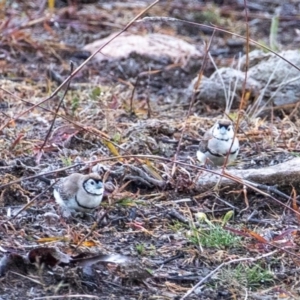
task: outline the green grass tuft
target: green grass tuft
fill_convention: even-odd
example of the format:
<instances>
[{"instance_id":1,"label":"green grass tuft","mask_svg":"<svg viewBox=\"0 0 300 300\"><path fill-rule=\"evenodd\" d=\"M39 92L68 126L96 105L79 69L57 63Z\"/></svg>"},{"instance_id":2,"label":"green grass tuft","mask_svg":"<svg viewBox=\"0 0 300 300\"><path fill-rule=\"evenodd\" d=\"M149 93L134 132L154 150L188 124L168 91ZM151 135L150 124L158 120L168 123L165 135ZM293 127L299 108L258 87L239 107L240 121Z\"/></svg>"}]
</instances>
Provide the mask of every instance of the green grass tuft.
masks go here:
<instances>
[{"instance_id":1,"label":"green grass tuft","mask_svg":"<svg viewBox=\"0 0 300 300\"><path fill-rule=\"evenodd\" d=\"M214 226L207 230L200 230L196 229L192 230L190 236L188 237L191 242L196 244L198 245L199 244L203 247L215 248L220 249L231 248L239 246L241 243L241 237L235 235L230 232L227 231L220 226Z\"/></svg>"}]
</instances>

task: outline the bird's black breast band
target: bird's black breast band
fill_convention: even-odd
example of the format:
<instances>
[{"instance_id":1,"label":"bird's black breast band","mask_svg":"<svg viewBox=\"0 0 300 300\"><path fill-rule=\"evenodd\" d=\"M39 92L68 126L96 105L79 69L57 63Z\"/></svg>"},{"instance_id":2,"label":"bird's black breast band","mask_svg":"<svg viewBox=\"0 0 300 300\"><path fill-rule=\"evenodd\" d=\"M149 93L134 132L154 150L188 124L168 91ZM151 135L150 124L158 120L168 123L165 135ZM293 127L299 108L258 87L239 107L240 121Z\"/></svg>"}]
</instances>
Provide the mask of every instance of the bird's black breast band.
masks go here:
<instances>
[{"instance_id":1,"label":"bird's black breast band","mask_svg":"<svg viewBox=\"0 0 300 300\"><path fill-rule=\"evenodd\" d=\"M223 157L227 155L227 153L224 154L224 155L217 153L212 152L208 147L207 151L212 155L218 157ZM238 147L235 151L231 152L230 151L230 155L232 155L236 153L239 149Z\"/></svg>"},{"instance_id":2,"label":"bird's black breast band","mask_svg":"<svg viewBox=\"0 0 300 300\"><path fill-rule=\"evenodd\" d=\"M91 210L96 208L98 206L92 207L88 207L80 204L77 198L77 195L75 195L75 200L78 206L84 209L87 209Z\"/></svg>"}]
</instances>

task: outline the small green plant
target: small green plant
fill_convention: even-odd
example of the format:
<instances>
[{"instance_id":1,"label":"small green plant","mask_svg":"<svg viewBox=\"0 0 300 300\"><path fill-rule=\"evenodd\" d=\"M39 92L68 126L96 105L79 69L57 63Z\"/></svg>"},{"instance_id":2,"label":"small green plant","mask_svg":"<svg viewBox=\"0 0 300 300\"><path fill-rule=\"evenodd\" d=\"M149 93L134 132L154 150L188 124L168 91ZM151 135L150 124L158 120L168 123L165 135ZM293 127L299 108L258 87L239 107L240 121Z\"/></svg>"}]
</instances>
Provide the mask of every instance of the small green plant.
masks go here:
<instances>
[{"instance_id":1,"label":"small green plant","mask_svg":"<svg viewBox=\"0 0 300 300\"><path fill-rule=\"evenodd\" d=\"M258 264L253 266L249 266L244 264L240 264L234 269L232 269L232 266L225 268L221 269L220 274L219 272L218 278L223 282L229 282L227 283L235 286L241 285L254 289L261 287L264 284L269 284L274 282L274 276L270 271L263 268Z\"/></svg>"},{"instance_id":2,"label":"small green plant","mask_svg":"<svg viewBox=\"0 0 300 300\"><path fill-rule=\"evenodd\" d=\"M300 157L300 153L294 152L290 152L290 154L296 157Z\"/></svg>"},{"instance_id":3,"label":"small green plant","mask_svg":"<svg viewBox=\"0 0 300 300\"><path fill-rule=\"evenodd\" d=\"M138 244L136 245L136 249L138 253L138 254L142 255L145 251L145 246L142 244Z\"/></svg>"},{"instance_id":4,"label":"small green plant","mask_svg":"<svg viewBox=\"0 0 300 300\"><path fill-rule=\"evenodd\" d=\"M222 222L222 226L218 225L214 225L207 217L205 213L198 213L195 215L199 223L208 225L207 229L196 228L194 224L190 226L190 230L188 236L189 240L197 245L201 245L202 247L219 248L217 249L231 248L240 245L241 241L241 237L237 236L223 228L234 215L234 211L229 211L223 218Z\"/></svg>"},{"instance_id":5,"label":"small green plant","mask_svg":"<svg viewBox=\"0 0 300 300\"><path fill-rule=\"evenodd\" d=\"M74 115L79 106L80 99L79 101L79 99L76 95L73 99L72 97L71 108L73 116Z\"/></svg>"},{"instance_id":6,"label":"small green plant","mask_svg":"<svg viewBox=\"0 0 300 300\"><path fill-rule=\"evenodd\" d=\"M90 96L92 100L97 100L97 98L101 95L101 91L100 87L95 87L92 91Z\"/></svg>"},{"instance_id":7,"label":"small green plant","mask_svg":"<svg viewBox=\"0 0 300 300\"><path fill-rule=\"evenodd\" d=\"M237 236L217 225L217 226L212 227L207 230L192 229L189 237L190 241L196 244L200 243L203 247L218 248L218 249L231 248L238 246L241 244L241 237Z\"/></svg>"},{"instance_id":8,"label":"small green plant","mask_svg":"<svg viewBox=\"0 0 300 300\"><path fill-rule=\"evenodd\" d=\"M228 211L223 218L222 223L222 227L226 226L230 219L231 220L234 216L234 211L232 210L230 211Z\"/></svg>"},{"instance_id":9,"label":"small green plant","mask_svg":"<svg viewBox=\"0 0 300 300\"><path fill-rule=\"evenodd\" d=\"M64 167L68 167L72 165L72 159L69 157L60 156L60 158L62 162Z\"/></svg>"},{"instance_id":10,"label":"small green plant","mask_svg":"<svg viewBox=\"0 0 300 300\"><path fill-rule=\"evenodd\" d=\"M277 15L273 16L271 24L269 39L270 48L274 51L278 51L279 50L278 37L279 21L279 17L280 16Z\"/></svg>"},{"instance_id":11,"label":"small green plant","mask_svg":"<svg viewBox=\"0 0 300 300\"><path fill-rule=\"evenodd\" d=\"M194 12L193 16L195 21L195 22L211 24L212 23L218 25L224 25L224 24L226 21L226 19L221 17L221 10L215 5L210 5L206 6L206 9L201 12Z\"/></svg>"},{"instance_id":12,"label":"small green plant","mask_svg":"<svg viewBox=\"0 0 300 300\"><path fill-rule=\"evenodd\" d=\"M130 198L125 198L127 197L120 199L117 201L118 205L126 207L136 207L138 205L147 205L145 201L141 200L134 199Z\"/></svg>"},{"instance_id":13,"label":"small green plant","mask_svg":"<svg viewBox=\"0 0 300 300\"><path fill-rule=\"evenodd\" d=\"M155 245L151 244L149 247L150 252L149 253L150 256L154 257L156 254L157 250Z\"/></svg>"},{"instance_id":14,"label":"small green plant","mask_svg":"<svg viewBox=\"0 0 300 300\"><path fill-rule=\"evenodd\" d=\"M120 142L121 138L121 136L119 132L117 132L113 135L112 140L112 141L116 143Z\"/></svg>"},{"instance_id":15,"label":"small green plant","mask_svg":"<svg viewBox=\"0 0 300 300\"><path fill-rule=\"evenodd\" d=\"M187 229L187 226L184 224L178 221L174 221L174 223L169 225L168 227L173 231L177 233L180 232L182 232Z\"/></svg>"}]
</instances>

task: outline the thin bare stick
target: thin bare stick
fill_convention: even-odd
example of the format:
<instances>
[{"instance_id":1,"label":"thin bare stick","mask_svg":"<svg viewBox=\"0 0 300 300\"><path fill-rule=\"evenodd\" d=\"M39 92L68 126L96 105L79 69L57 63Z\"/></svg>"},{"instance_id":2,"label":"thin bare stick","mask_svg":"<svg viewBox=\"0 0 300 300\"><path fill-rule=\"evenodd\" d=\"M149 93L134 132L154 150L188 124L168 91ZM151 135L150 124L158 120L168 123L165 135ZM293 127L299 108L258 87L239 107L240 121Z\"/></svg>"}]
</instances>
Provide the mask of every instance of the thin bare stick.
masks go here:
<instances>
[{"instance_id":1,"label":"thin bare stick","mask_svg":"<svg viewBox=\"0 0 300 300\"><path fill-rule=\"evenodd\" d=\"M56 183L55 181L53 184L52 184L44 190L39 194L35 196L32 200L22 207L16 214L17 215L15 215L8 220L10 221L16 218L19 214L25 210L30 206L31 206L32 203L47 191L53 187Z\"/></svg>"},{"instance_id":2,"label":"thin bare stick","mask_svg":"<svg viewBox=\"0 0 300 300\"><path fill-rule=\"evenodd\" d=\"M55 111L53 119L49 129L44 140L44 141L39 150L39 152L42 152L44 147L46 144L49 138L55 123L55 121L57 117L58 112L68 91L70 86L71 80L69 80L66 85L66 87L63 95ZM73 62L71 62L70 65L70 73L72 73L74 66Z\"/></svg>"},{"instance_id":3,"label":"thin bare stick","mask_svg":"<svg viewBox=\"0 0 300 300\"><path fill-rule=\"evenodd\" d=\"M202 64L198 74L197 82L195 84L193 93L192 97L187 114L184 121L182 130L178 143L177 149L173 159L174 159L171 175L172 177L175 173L176 169L176 163L178 155L180 150L181 144L186 127L188 117L190 116L192 108L195 102L196 96L196 92L200 84L204 69L205 68L209 50L213 39L214 34L215 30L211 36L209 42L208 46L207 46L203 60L203 64Z\"/></svg>"},{"instance_id":4,"label":"thin bare stick","mask_svg":"<svg viewBox=\"0 0 300 300\"><path fill-rule=\"evenodd\" d=\"M94 164L102 162L115 160L131 158L136 158L157 160L174 163L174 159L170 159L163 157L152 155L124 155L122 156L117 156L98 159L95 160L78 163L73 165L61 168L41 174L35 175L30 176L16 180L10 182L2 185L0 185L0 189L9 186L13 184L22 182L22 181L34 179L43 176L51 175L51 174L63 171L74 168L91 164ZM209 170L203 167L199 166L195 166L184 163L177 161L176 163L181 165L186 166L192 167L202 171L206 171L216 175L220 175L221 177L221 174L216 171L212 170Z\"/></svg>"},{"instance_id":5,"label":"thin bare stick","mask_svg":"<svg viewBox=\"0 0 300 300\"><path fill-rule=\"evenodd\" d=\"M79 163L69 166L57 169L53 171L51 171L44 173L30 176L23 178L17 180L11 181L10 182L6 184L0 185L0 189L11 185L17 183L19 183L26 180L29 180L41 177L42 176L50 175L54 173L64 171L69 169L78 167L82 166L87 163Z\"/></svg>"},{"instance_id":6,"label":"thin bare stick","mask_svg":"<svg viewBox=\"0 0 300 300\"><path fill-rule=\"evenodd\" d=\"M101 223L102 221L107 215L109 211L110 210L106 210L102 216L101 215L100 219L93 223L93 225L92 225L90 230L79 242L76 246L74 250L73 249L73 254L82 244L93 232L97 227L97 225Z\"/></svg>"},{"instance_id":7,"label":"thin bare stick","mask_svg":"<svg viewBox=\"0 0 300 300\"><path fill-rule=\"evenodd\" d=\"M233 263L237 263L245 261L253 262L270 256L279 251L277 250L275 250L271 252L261 256L259 256L255 258L247 258L235 259L228 262L225 262L221 264L207 275L203 278L194 286L182 297L181 296L180 300L184 300L185 299L190 295L202 284L208 279L211 277L223 267L227 265L229 265Z\"/></svg>"},{"instance_id":8,"label":"thin bare stick","mask_svg":"<svg viewBox=\"0 0 300 300\"><path fill-rule=\"evenodd\" d=\"M95 132L92 130L91 130L80 123L77 122L71 119L70 119L64 115L62 115L50 109L44 107L40 104L37 106L45 111L55 114L56 114L57 117L60 117L79 128L80 129L85 131L89 133L97 136L108 142L112 143L115 147L122 150L126 152L126 150L125 150L120 146L107 137L107 135L100 131ZM32 107L35 107L35 104L34 104L29 101L23 99L15 95L9 91L1 87L0 86L0 90L2 90L7 93L19 100L27 104L32 105Z\"/></svg>"},{"instance_id":9,"label":"thin bare stick","mask_svg":"<svg viewBox=\"0 0 300 300\"><path fill-rule=\"evenodd\" d=\"M211 29L230 34L231 35L238 37L242 39L247 40L247 37L237 34L221 28L217 26L212 26L188 21L175 18L163 17L144 17L143 19L136 21L137 23L142 22L166 22L164 23L171 22L180 22L184 23L198 27L202 27ZM292 66L296 69L300 71L300 67L299 67L288 60L273 50L264 45L259 43L252 39L248 38L249 42L266 50L274 54Z\"/></svg>"},{"instance_id":10,"label":"thin bare stick","mask_svg":"<svg viewBox=\"0 0 300 300\"><path fill-rule=\"evenodd\" d=\"M130 114L132 114L134 113L133 106L133 100L134 94L136 90L137 85L139 82L141 78L141 76L148 75L148 76L162 72L162 70L155 70L151 71L144 71L138 74L136 78L135 84L134 84L130 99Z\"/></svg>"},{"instance_id":11,"label":"thin bare stick","mask_svg":"<svg viewBox=\"0 0 300 300\"><path fill-rule=\"evenodd\" d=\"M240 121L242 116L242 109L244 106L245 97L246 89L246 85L248 73L249 59L250 42L249 41L250 37L248 20L248 13L246 0L244 0L245 13L246 33L246 66L244 74L246 74L245 75L242 87L242 93L241 100L239 106L239 111L238 115L234 132L234 137L233 135L232 141L224 162L223 167L223 172L225 172L225 168L226 168L229 156L231 152L231 149L235 140L239 126Z\"/></svg>"},{"instance_id":12,"label":"thin bare stick","mask_svg":"<svg viewBox=\"0 0 300 300\"><path fill-rule=\"evenodd\" d=\"M49 97L50 98L57 94L60 89L73 77L91 60L105 47L119 36L135 23L139 18L154 6L161 0L156 0L151 4L147 7L129 22L124 28L108 41L98 49L90 56L80 65L67 77L64 81Z\"/></svg>"},{"instance_id":13,"label":"thin bare stick","mask_svg":"<svg viewBox=\"0 0 300 300\"><path fill-rule=\"evenodd\" d=\"M130 158L146 159L153 160L160 160L165 161L170 163L174 163L174 160L163 157L152 155L126 155L122 156L118 156L106 158L103 158L74 165L62 168L56 170L41 174L27 177L12 181L6 184L0 185L0 189L19 182L26 180L33 179L41 176L53 174L53 173L84 165L93 164L100 162ZM187 163L176 161L176 163L182 166L194 168L194 169L204 171L218 176L223 177L246 186L251 189L279 203L297 215L300 215L300 212L288 206L277 199L271 195L263 191L256 187L257 183L248 181L236 176L230 174L226 172L219 172L201 167L202 166L191 165Z\"/></svg>"},{"instance_id":14,"label":"thin bare stick","mask_svg":"<svg viewBox=\"0 0 300 300\"><path fill-rule=\"evenodd\" d=\"M271 197L272 199L273 200L283 206L288 209L291 209L290 207L277 199L272 197L271 195L265 192L264 192L258 188L257 189L257 184L246 180L242 180L242 182L241 182L244 186L248 187L257 192L267 197ZM240 178L238 178L232 175L225 172L221 174L226 176L222 176L224 177L231 180L236 181L237 179L240 180ZM300 215L296 210L292 209L295 213L299 214ZM285 198L288 197L287 194ZM291 196L290 199L292 200Z\"/></svg>"},{"instance_id":15,"label":"thin bare stick","mask_svg":"<svg viewBox=\"0 0 300 300\"><path fill-rule=\"evenodd\" d=\"M67 294L65 295L50 296L40 297L36 297L32 299L35 300L40 300L57 299L66 299L68 298L73 299L77 298L82 299L82 298L91 299L100 299L100 297L94 295L80 294Z\"/></svg>"},{"instance_id":16,"label":"thin bare stick","mask_svg":"<svg viewBox=\"0 0 300 300\"><path fill-rule=\"evenodd\" d=\"M105 47L119 36L124 32L131 26L144 14L159 2L161 0L156 0L130 21L124 28L98 49L90 56L80 65L63 81L61 85L57 87L51 95L44 99L39 102L32 107L24 111L19 114L14 118L12 118L3 125L0 128L0 132L9 125L12 121L17 119L24 115L36 107L37 107L49 100L53 98L65 85L68 82L90 61Z\"/></svg>"}]
</instances>

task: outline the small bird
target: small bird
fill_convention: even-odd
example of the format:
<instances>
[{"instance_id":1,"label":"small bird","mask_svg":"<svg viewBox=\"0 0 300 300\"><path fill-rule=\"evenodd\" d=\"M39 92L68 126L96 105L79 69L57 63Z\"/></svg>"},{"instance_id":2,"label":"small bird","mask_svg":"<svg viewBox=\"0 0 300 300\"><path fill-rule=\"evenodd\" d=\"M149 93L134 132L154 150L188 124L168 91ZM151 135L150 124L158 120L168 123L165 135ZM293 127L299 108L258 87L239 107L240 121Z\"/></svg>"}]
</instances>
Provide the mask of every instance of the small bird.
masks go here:
<instances>
[{"instance_id":1,"label":"small bird","mask_svg":"<svg viewBox=\"0 0 300 300\"><path fill-rule=\"evenodd\" d=\"M205 163L207 162L216 166L219 166L224 164L227 155L228 155L227 163L229 164L233 162L236 158L238 154L239 150L239 142L237 138L238 137L234 137L234 130L232 122L224 119L221 119L216 122L212 128L211 128L204 134L203 139L200 144L200 149L197 153L197 157L200 162ZM229 150L230 151L229 156L228 154Z\"/></svg>"},{"instance_id":2,"label":"small bird","mask_svg":"<svg viewBox=\"0 0 300 300\"><path fill-rule=\"evenodd\" d=\"M62 208L72 212L90 212L100 205L103 197L104 191L104 185L101 180L98 174L92 173L87 175L83 175L78 173L73 173L67 177L60 180L54 187L54 196L57 202Z\"/></svg>"}]
</instances>

